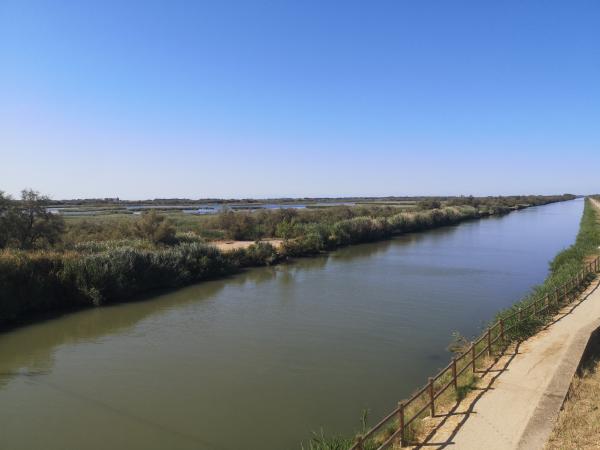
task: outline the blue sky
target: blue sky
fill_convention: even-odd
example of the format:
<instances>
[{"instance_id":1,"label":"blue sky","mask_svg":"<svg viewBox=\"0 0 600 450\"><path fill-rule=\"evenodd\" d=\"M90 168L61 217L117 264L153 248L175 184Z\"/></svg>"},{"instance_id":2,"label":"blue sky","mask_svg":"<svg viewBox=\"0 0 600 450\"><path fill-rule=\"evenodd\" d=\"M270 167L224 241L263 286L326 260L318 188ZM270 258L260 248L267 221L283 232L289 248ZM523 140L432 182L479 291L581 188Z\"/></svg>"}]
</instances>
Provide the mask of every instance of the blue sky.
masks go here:
<instances>
[{"instance_id":1,"label":"blue sky","mask_svg":"<svg viewBox=\"0 0 600 450\"><path fill-rule=\"evenodd\" d=\"M185 197L239 197L557 193L600 192L600 2L594 1L276 1L57 1L1 0L0 11L0 189L14 194L29 186L57 198L119 196L123 198Z\"/></svg>"}]
</instances>

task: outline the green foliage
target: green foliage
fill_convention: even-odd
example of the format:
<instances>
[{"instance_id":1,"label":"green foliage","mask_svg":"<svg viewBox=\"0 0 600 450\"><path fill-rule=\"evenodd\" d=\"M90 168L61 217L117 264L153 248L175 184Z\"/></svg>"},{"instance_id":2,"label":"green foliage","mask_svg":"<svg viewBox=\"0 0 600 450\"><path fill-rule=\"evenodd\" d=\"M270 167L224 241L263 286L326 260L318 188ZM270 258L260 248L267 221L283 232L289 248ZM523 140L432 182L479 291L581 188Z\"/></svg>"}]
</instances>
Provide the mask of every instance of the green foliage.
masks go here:
<instances>
[{"instance_id":1,"label":"green foliage","mask_svg":"<svg viewBox=\"0 0 600 450\"><path fill-rule=\"evenodd\" d=\"M215 278L232 272L236 269L216 248L202 244L192 243L165 249L150 251L132 247L121 247L72 259L66 261L61 275L65 283L75 289L75 294L86 303L97 305L103 303L129 298L142 292L158 288L175 287L206 279Z\"/></svg>"},{"instance_id":2,"label":"green foliage","mask_svg":"<svg viewBox=\"0 0 600 450\"><path fill-rule=\"evenodd\" d=\"M229 210L219 214L219 222L220 226L225 232L226 238L237 240L252 240L260 238L259 228L255 217L249 213L245 212L241 212L237 213L233 211Z\"/></svg>"},{"instance_id":3,"label":"green foliage","mask_svg":"<svg viewBox=\"0 0 600 450\"><path fill-rule=\"evenodd\" d=\"M465 337L458 331L454 331L452 334L452 339L450 344L448 345L447 350L457 356L463 354L467 349L470 345L469 340Z\"/></svg>"},{"instance_id":4,"label":"green foliage","mask_svg":"<svg viewBox=\"0 0 600 450\"><path fill-rule=\"evenodd\" d=\"M10 197L5 195L3 191L0 191L0 249L5 248L8 244L11 238L11 228L10 223L7 217L10 210L11 202Z\"/></svg>"},{"instance_id":5,"label":"green foliage","mask_svg":"<svg viewBox=\"0 0 600 450\"><path fill-rule=\"evenodd\" d=\"M247 248L224 254L214 247L196 242L187 242L163 248L155 248L146 240L127 241L109 241L80 244L75 251L60 252L5 250L0 253L0 326L29 317L34 314L79 306L91 306L129 299L153 289L172 288L233 273L242 267L263 265L275 263L279 256L270 244L258 243Z\"/></svg>"},{"instance_id":6,"label":"green foliage","mask_svg":"<svg viewBox=\"0 0 600 450\"><path fill-rule=\"evenodd\" d=\"M348 450L354 443L353 439L337 435L333 436L327 436L322 429L319 433L314 432L306 447L302 443L301 446L302 450Z\"/></svg>"},{"instance_id":7,"label":"green foliage","mask_svg":"<svg viewBox=\"0 0 600 450\"><path fill-rule=\"evenodd\" d=\"M268 243L258 242L244 249L236 249L226 253L226 257L235 267L246 267L270 265L274 264L280 260L280 256L272 245Z\"/></svg>"},{"instance_id":8,"label":"green foliage","mask_svg":"<svg viewBox=\"0 0 600 450\"><path fill-rule=\"evenodd\" d=\"M172 244L176 242L175 234L176 232L175 227L169 219L153 210L149 210L144 212L132 225L133 235L143 239L147 239L155 243L168 244Z\"/></svg>"},{"instance_id":9,"label":"green foliage","mask_svg":"<svg viewBox=\"0 0 600 450\"><path fill-rule=\"evenodd\" d=\"M67 295L68 288L63 284L60 276L65 260L71 258L70 254L51 252L26 252L17 250L0 252L0 325L4 324L31 314L49 311L59 308L69 307L74 305L71 297Z\"/></svg>"},{"instance_id":10,"label":"green foliage","mask_svg":"<svg viewBox=\"0 0 600 450\"><path fill-rule=\"evenodd\" d=\"M45 248L55 244L60 240L64 227L64 222L61 216L50 213L47 209L49 198L41 195L37 192L32 190L22 190L20 201L14 201L9 197L0 192L0 248L11 247L24 249Z\"/></svg>"},{"instance_id":11,"label":"green foliage","mask_svg":"<svg viewBox=\"0 0 600 450\"><path fill-rule=\"evenodd\" d=\"M468 394L470 392L476 388L478 380L473 373L467 373L465 382L460 384L457 388L455 394L456 401L460 401L464 399Z\"/></svg>"},{"instance_id":12,"label":"green foliage","mask_svg":"<svg viewBox=\"0 0 600 450\"><path fill-rule=\"evenodd\" d=\"M327 436L322 428L319 432L313 432L311 438L308 443L306 448L302 442L300 447L304 450L347 450L355 443L355 439L337 435ZM369 411L366 409L362 411L361 420L361 434L364 434L368 429L368 415ZM363 443L363 450L375 450L378 446L374 441L367 441ZM389 434L393 433L392 429Z\"/></svg>"}]
</instances>

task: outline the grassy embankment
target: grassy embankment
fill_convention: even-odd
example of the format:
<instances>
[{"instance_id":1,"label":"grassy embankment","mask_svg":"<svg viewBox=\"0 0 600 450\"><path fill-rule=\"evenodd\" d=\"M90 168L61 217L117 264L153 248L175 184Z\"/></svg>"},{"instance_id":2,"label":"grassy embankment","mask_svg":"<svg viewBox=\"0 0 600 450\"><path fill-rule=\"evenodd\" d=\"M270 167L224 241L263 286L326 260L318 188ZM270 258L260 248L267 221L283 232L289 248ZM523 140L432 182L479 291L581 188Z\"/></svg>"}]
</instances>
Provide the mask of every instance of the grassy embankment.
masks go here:
<instances>
[{"instance_id":1,"label":"grassy embankment","mask_svg":"<svg viewBox=\"0 0 600 450\"><path fill-rule=\"evenodd\" d=\"M573 245L557 254L550 264L550 273L543 283L533 288L531 293L508 309L498 313L492 323L510 316L520 308L524 309L535 301L542 298L575 276L583 267L590 256L598 254L600 243L600 213L588 199L585 204L576 241ZM506 334L506 343L497 342L494 352L502 352L508 345L525 339L535 334L545 325L551 321L553 316L558 312L558 307L551 307L545 313L524 320ZM477 386L478 377L467 371L457 379L459 387L457 391L450 389L443 393L436 401L438 411L447 410L465 397L468 392ZM306 446L307 450L346 450L352 446L355 441L354 437L346 437L338 436L328 437L321 434L313 437ZM364 450L371 450L376 448L397 430L398 424L393 424L383 429L374 439L365 442ZM416 440L423 435L425 429L422 420L416 420L407 431L406 436L409 441ZM421 400L414 402L406 412L406 417L411 417L417 411L422 410L427 398ZM487 368L491 363L490 359L483 357L476 362L479 369ZM439 378L435 385L436 390L450 381L450 376ZM468 344L465 340L461 345L460 341L455 350L460 353L465 350ZM475 350L478 354L487 343L483 340ZM429 414L425 410L420 417L425 418ZM364 425L358 434L364 433L367 429ZM458 366L459 371L468 362ZM513 323L507 320L507 327Z\"/></svg>"},{"instance_id":2,"label":"grassy embankment","mask_svg":"<svg viewBox=\"0 0 600 450\"><path fill-rule=\"evenodd\" d=\"M302 211L282 210L272 212L244 213L227 212L216 217L205 219L216 223L227 237L235 239L273 236L283 238L282 248L276 251L270 244L258 243L246 249L222 252L206 243L206 238L192 231L176 233L163 217L138 217L128 221L86 220L67 223L61 239L43 249L30 248L26 250L6 248L0 253L0 326L27 319L36 314L65 309L97 305L129 299L156 288L172 288L234 273L244 267L271 264L288 257L309 255L347 245L384 239L397 234L425 230L523 207L523 202L542 204L567 199L561 196L547 197L513 197L494 204L487 200L477 201L477 207L469 205L453 206L413 212L399 212L395 207L360 207Z\"/></svg>"},{"instance_id":3,"label":"grassy embankment","mask_svg":"<svg viewBox=\"0 0 600 450\"><path fill-rule=\"evenodd\" d=\"M583 450L594 450L600 448L600 398L598 394L600 390L600 349L595 349L596 353L586 360L576 375L571 384L568 395L555 427L545 448L547 450L568 450L572 449Z\"/></svg>"}]
</instances>

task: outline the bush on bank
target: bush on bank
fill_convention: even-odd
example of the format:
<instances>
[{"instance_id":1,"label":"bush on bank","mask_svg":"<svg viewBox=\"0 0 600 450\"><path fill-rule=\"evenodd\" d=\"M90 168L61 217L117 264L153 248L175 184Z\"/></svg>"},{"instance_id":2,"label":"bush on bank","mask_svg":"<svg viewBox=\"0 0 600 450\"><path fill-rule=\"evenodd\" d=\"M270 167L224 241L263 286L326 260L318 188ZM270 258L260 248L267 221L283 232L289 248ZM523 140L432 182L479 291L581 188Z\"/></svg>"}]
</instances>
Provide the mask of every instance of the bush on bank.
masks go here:
<instances>
[{"instance_id":1,"label":"bush on bank","mask_svg":"<svg viewBox=\"0 0 600 450\"><path fill-rule=\"evenodd\" d=\"M454 223L480 215L474 207L450 207L412 213L405 212L387 217L373 217L363 216L344 219L328 224L301 224L301 236L285 240L279 253L270 244L257 243L247 248L224 253L213 247L200 242L192 235L176 235L178 244L170 246L159 246L147 239L123 239L114 241L82 242L65 251L30 251L6 249L0 253L0 326L40 313L67 308L98 305L129 299L147 291L160 288L173 288L234 273L241 268L273 264L285 257L309 255L347 245L378 240L400 233L423 230Z\"/></svg>"},{"instance_id":2,"label":"bush on bank","mask_svg":"<svg viewBox=\"0 0 600 450\"><path fill-rule=\"evenodd\" d=\"M99 305L131 298L147 291L160 288L173 288L234 273L242 267L270 264L278 259L275 250L268 244L256 244L247 248L228 253L224 253L209 245L197 243L186 243L171 247L148 249L134 241L132 245L113 245L109 243L96 246L97 252L89 251L95 246L88 246L85 252L47 252L3 251L0 255L0 326L41 313L68 308Z\"/></svg>"},{"instance_id":3,"label":"bush on bank","mask_svg":"<svg viewBox=\"0 0 600 450\"><path fill-rule=\"evenodd\" d=\"M275 214L284 222L273 221L270 226L286 235L281 249L277 251L269 244L257 243L247 248L224 253L213 247L200 242L201 238L192 234L168 234L171 245L161 244L155 235L163 236L164 222L147 215L153 230L151 238L138 237L109 241L75 243L62 251L31 251L4 249L0 255L0 326L40 313L79 306L90 306L128 299L157 288L172 288L233 273L244 267L268 265L290 256L306 256L347 245L384 239L397 234L425 230L491 214L472 206L464 205L412 212L396 212L392 209L383 209L380 215L354 216L355 212L346 214L344 209L327 213L321 222L294 222L296 214L290 211Z\"/></svg>"}]
</instances>

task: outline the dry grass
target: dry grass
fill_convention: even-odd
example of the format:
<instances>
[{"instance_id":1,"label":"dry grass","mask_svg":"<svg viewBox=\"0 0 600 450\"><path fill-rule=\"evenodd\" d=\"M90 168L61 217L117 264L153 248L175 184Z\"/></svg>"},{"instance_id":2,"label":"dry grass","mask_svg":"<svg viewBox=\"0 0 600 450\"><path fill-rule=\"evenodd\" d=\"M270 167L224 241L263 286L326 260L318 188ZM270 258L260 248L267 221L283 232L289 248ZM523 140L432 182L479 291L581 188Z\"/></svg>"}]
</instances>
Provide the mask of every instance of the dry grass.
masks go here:
<instances>
[{"instance_id":1,"label":"dry grass","mask_svg":"<svg viewBox=\"0 0 600 450\"><path fill-rule=\"evenodd\" d=\"M600 359L596 358L583 371L574 378L569 391L568 397L560 414L558 421L546 447L546 450L583 450L600 449Z\"/></svg>"}]
</instances>

